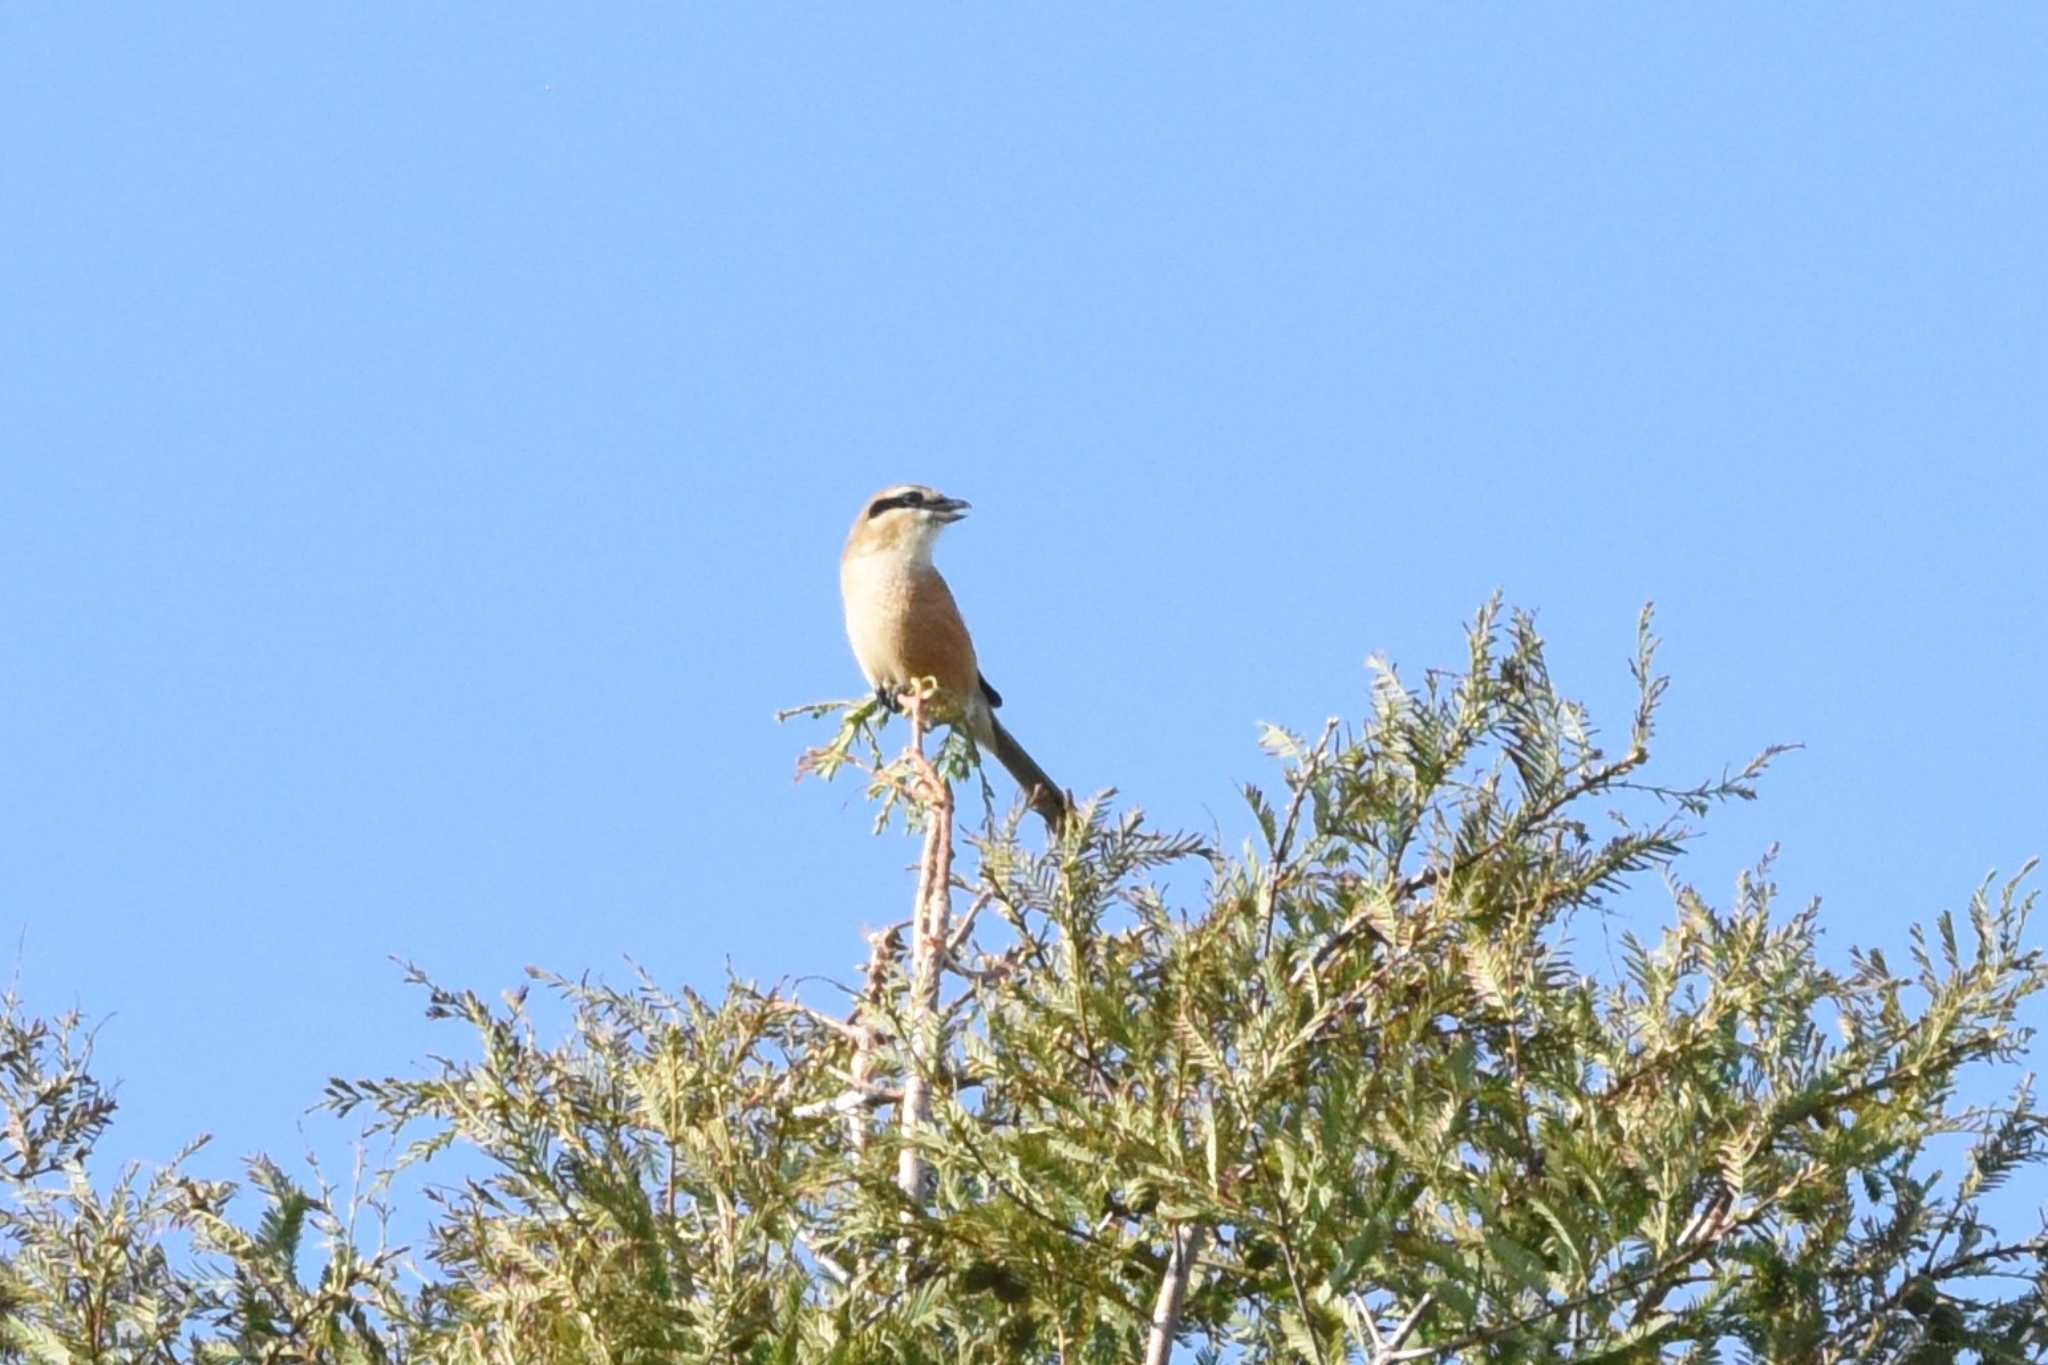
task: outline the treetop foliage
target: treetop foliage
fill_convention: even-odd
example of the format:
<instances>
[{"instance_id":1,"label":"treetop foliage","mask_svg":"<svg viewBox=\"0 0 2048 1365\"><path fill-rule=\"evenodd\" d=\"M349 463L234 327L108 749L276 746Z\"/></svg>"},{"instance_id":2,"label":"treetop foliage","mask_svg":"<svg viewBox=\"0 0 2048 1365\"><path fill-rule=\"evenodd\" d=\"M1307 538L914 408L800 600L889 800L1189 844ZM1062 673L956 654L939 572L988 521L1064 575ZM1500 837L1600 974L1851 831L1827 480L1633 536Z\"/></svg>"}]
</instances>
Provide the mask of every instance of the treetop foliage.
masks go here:
<instances>
[{"instance_id":1,"label":"treetop foliage","mask_svg":"<svg viewBox=\"0 0 2048 1365\"><path fill-rule=\"evenodd\" d=\"M168 1167L96 1181L88 1163L113 1111L77 1018L40 1021L9 999L1 1023L0 1361L1164 1361L1171 1353L1252 1361L2025 1361L2048 1352L2048 1237L1986 1222L1984 1196L2048 1154L2027 1080L1996 1106L1964 1102L2025 1054L2019 1006L2048 982L2048 963L2023 938L2034 899L2020 878L1978 886L1962 916L1938 915L1898 969L1874 949L1823 962L1817 909L1781 910L1766 859L1720 907L1672 867L1717 803L1750 798L1774 751L1704 782L1668 782L1650 764L1662 681L1646 612L1633 664L1639 701L1618 744L1553 686L1533 621L1488 605L1470 629L1463 666L1410 683L1383 667L1363 719L1305 735L1268 727L1278 784L1245 790L1253 836L1233 855L1097 798L1042 850L1023 840L1021 812L985 817L954 864L950 785L973 762L963 743L891 757L872 705L852 706L807 770L865 772L884 815L902 812L925 851L909 920L873 933L845 995L734 980L717 996L535 975L575 1010L566 1037L543 1037L520 990L497 1002L414 975L430 1012L468 1040L422 1075L330 1081L325 1106L406 1142L398 1166L431 1209L421 1245L393 1246L385 1233L398 1171L360 1171L352 1197L258 1159L243 1190ZM1663 879L1672 921L1653 941L1620 932L1613 968L1575 958L1571 928L1622 892ZM1968 1144L1955 1175L1930 1167L1944 1144ZM436 1178L452 1148L468 1152L464 1175Z\"/></svg>"}]
</instances>

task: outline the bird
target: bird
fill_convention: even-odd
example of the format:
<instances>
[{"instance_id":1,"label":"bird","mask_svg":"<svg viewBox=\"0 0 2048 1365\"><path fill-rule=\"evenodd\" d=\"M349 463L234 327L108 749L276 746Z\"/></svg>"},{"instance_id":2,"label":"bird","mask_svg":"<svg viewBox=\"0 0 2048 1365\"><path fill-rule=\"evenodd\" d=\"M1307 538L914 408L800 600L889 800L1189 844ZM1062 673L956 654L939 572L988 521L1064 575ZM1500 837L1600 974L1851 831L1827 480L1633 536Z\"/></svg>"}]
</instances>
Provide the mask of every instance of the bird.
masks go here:
<instances>
[{"instance_id":1,"label":"bird","mask_svg":"<svg viewBox=\"0 0 2048 1365\"><path fill-rule=\"evenodd\" d=\"M1067 796L993 714L1003 698L981 673L973 641L945 579L933 563L933 549L942 530L963 518L971 504L920 484L899 484L880 490L864 502L848 536L841 559L840 581L847 633L861 671L880 702L894 711L900 690L926 677L938 684L931 711L935 719L965 730L979 748L993 753L1021 787L1029 803L1055 834L1062 828L1069 808Z\"/></svg>"}]
</instances>

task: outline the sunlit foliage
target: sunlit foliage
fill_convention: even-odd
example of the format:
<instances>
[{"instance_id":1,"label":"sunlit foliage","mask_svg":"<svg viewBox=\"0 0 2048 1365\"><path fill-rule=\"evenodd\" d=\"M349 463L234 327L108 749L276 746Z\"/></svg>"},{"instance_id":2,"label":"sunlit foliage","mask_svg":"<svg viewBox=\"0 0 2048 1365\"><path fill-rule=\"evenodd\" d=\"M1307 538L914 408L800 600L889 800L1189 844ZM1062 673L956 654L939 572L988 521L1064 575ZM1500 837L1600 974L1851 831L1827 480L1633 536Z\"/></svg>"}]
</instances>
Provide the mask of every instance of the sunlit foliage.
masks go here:
<instances>
[{"instance_id":1,"label":"sunlit foliage","mask_svg":"<svg viewBox=\"0 0 2048 1365\"><path fill-rule=\"evenodd\" d=\"M1101 799L1040 852L1017 816L988 822L958 865L937 1013L916 1020L902 928L877 931L846 997L734 981L717 997L541 977L575 1012L565 1037L544 1037L518 991L497 1002L417 978L431 1010L464 1038L426 1074L330 1082L327 1106L404 1141L399 1173L362 1172L353 1199L258 1160L244 1197L171 1166L96 1178L88 1163L113 1110L77 1019L37 1020L9 1001L1 1027L0 1361L1133 1361L1176 1341L1183 1355L1263 1361L2024 1361L2048 1352L2042 1231L1987 1225L1983 1196L2048 1153L2027 1085L1989 1108L1962 1102L2016 1069L2028 1039L2015 1014L2048 974L2023 934L2033 899L2017 880L1979 886L1962 914L1934 916L1900 969L1874 951L1822 955L1817 909L1782 910L1765 861L1719 906L1673 865L1717 802L1749 798L1772 754L1704 782L1668 782L1650 767L1660 692L1646 616L1635 660L1639 705L1613 742L1553 686L1533 624L1487 608L1472 627L1463 666L1409 683L1383 668L1363 719L1308 735L1268 730L1281 775L1272 792L1247 789L1251 837L1231 854ZM853 764L906 806L865 705L813 769ZM1621 894L1670 901L1669 928L1646 942L1597 917ZM400 1189L431 1202L422 1245L387 1246L382 1211ZM896 1121L910 1066L925 1065L929 1122ZM905 1190L897 1157L916 1142L929 1181ZM1946 1141L1969 1155L1941 1177L1929 1147ZM460 1176L435 1180L451 1148L467 1151Z\"/></svg>"}]
</instances>

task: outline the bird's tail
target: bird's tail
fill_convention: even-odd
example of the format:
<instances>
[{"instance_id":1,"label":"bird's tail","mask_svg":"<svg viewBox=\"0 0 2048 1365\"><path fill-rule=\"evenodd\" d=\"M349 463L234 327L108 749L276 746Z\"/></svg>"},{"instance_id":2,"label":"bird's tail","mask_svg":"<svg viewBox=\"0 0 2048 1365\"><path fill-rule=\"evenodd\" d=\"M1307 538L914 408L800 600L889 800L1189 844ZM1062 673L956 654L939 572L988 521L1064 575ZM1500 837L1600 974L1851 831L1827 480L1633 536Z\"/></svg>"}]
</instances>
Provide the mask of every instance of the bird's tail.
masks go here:
<instances>
[{"instance_id":1,"label":"bird's tail","mask_svg":"<svg viewBox=\"0 0 2048 1365\"><path fill-rule=\"evenodd\" d=\"M1028 802L1055 835L1062 830L1068 811L1068 803L1064 792L1023 748L1001 723L990 715L994 754L1026 794Z\"/></svg>"}]
</instances>

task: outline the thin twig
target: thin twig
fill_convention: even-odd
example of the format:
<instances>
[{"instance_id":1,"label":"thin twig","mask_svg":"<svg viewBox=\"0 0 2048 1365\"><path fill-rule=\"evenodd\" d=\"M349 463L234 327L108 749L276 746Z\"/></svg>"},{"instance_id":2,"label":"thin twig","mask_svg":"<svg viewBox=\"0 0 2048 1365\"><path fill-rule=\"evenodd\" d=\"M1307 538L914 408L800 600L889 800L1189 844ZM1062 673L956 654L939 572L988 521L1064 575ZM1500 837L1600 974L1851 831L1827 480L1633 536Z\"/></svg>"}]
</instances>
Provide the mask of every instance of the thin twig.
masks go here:
<instances>
[{"instance_id":1,"label":"thin twig","mask_svg":"<svg viewBox=\"0 0 2048 1365\"><path fill-rule=\"evenodd\" d=\"M1434 1300L1434 1291L1427 1291L1419 1298L1413 1308L1394 1333L1381 1344L1374 1361L1390 1358L1401 1349L1407 1339L1419 1324L1424 1313Z\"/></svg>"},{"instance_id":2,"label":"thin twig","mask_svg":"<svg viewBox=\"0 0 2048 1365\"><path fill-rule=\"evenodd\" d=\"M888 968L902 951L900 930L893 926L869 935L870 954L863 971L864 987L854 1006L848 1026L855 1045L849 1080L856 1089L868 1089L879 1051L890 1034L873 1020L886 1015ZM856 1154L866 1149L869 1131L866 1108L856 1108L846 1111L850 1147Z\"/></svg>"},{"instance_id":3,"label":"thin twig","mask_svg":"<svg viewBox=\"0 0 2048 1365\"><path fill-rule=\"evenodd\" d=\"M1302 809L1317 777L1320 764L1340 723L1334 716L1327 723L1323 734L1297 771L1293 794L1278 838L1272 848L1272 860L1259 892L1262 933L1261 956L1271 950L1280 881L1292 851Z\"/></svg>"},{"instance_id":4,"label":"thin twig","mask_svg":"<svg viewBox=\"0 0 2048 1365\"><path fill-rule=\"evenodd\" d=\"M795 1118L809 1118L831 1113L850 1115L902 1101L903 1091L864 1083L857 1083L830 1099L812 1102L794 1108L790 1112Z\"/></svg>"}]
</instances>

